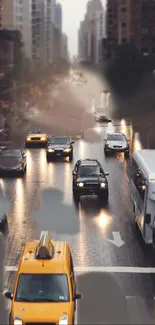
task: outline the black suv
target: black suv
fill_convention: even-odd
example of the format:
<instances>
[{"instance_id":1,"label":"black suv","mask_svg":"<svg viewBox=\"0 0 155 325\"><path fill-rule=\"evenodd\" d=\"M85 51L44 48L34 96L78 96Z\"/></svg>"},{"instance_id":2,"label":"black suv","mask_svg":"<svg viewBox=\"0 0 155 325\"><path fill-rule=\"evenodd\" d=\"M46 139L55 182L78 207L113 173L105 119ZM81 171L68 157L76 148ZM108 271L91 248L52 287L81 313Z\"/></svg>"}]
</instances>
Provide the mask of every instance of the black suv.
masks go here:
<instances>
[{"instance_id":1,"label":"black suv","mask_svg":"<svg viewBox=\"0 0 155 325\"><path fill-rule=\"evenodd\" d=\"M73 159L73 148L72 144L75 142L70 140L72 139L68 138L70 137L64 136L52 136L49 140L47 144L46 151L47 160L49 160L53 158L64 157L69 157L69 161L72 161Z\"/></svg>"},{"instance_id":2,"label":"black suv","mask_svg":"<svg viewBox=\"0 0 155 325\"><path fill-rule=\"evenodd\" d=\"M106 176L110 175L108 174L110 173L105 173L100 163L95 159L86 159L82 160L78 160L76 164L72 173L73 173L73 194L75 202L79 202L81 194L82 195L94 195L92 194L98 195L101 200L101 202L107 203L109 194L108 191L108 182Z\"/></svg>"}]
</instances>

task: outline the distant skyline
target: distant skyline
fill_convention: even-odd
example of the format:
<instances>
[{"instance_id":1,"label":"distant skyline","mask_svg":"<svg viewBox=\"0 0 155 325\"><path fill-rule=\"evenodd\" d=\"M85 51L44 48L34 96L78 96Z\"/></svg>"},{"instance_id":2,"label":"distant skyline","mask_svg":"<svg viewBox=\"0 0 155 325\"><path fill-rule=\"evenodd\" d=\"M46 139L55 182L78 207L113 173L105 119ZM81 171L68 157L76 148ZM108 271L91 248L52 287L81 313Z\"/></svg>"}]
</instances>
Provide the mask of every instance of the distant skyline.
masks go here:
<instances>
[{"instance_id":1,"label":"distant skyline","mask_svg":"<svg viewBox=\"0 0 155 325\"><path fill-rule=\"evenodd\" d=\"M62 4L63 14L63 32L67 34L68 38L68 42L69 52L70 56L77 55L78 45L78 30L80 22L81 21L82 21L86 12L86 8L88 0L58 0L58 2ZM104 8L107 0L101 0L103 4Z\"/></svg>"}]
</instances>

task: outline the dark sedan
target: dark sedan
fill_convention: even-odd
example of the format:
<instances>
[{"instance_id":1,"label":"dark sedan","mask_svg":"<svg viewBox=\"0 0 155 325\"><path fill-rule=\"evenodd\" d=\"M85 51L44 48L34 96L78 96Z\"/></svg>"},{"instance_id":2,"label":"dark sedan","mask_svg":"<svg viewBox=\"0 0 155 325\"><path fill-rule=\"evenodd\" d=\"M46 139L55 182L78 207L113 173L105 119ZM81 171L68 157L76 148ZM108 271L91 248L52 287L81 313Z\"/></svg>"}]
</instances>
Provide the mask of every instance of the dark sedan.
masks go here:
<instances>
[{"instance_id":1,"label":"dark sedan","mask_svg":"<svg viewBox=\"0 0 155 325\"><path fill-rule=\"evenodd\" d=\"M10 150L9 149L2 151L2 153L0 155L0 174L13 173L17 173L23 176L26 170L26 155L24 151L19 149Z\"/></svg>"},{"instance_id":2,"label":"dark sedan","mask_svg":"<svg viewBox=\"0 0 155 325\"><path fill-rule=\"evenodd\" d=\"M7 215L5 214L0 214L0 231L5 231L7 227L8 223L7 222Z\"/></svg>"},{"instance_id":3,"label":"dark sedan","mask_svg":"<svg viewBox=\"0 0 155 325\"><path fill-rule=\"evenodd\" d=\"M72 161L73 157L73 148L72 143L73 145L74 141L71 141L69 137L65 136L52 136L47 145L47 146L46 152L47 160L53 159L51 158L56 158L65 157L63 158L69 157L69 161Z\"/></svg>"}]
</instances>

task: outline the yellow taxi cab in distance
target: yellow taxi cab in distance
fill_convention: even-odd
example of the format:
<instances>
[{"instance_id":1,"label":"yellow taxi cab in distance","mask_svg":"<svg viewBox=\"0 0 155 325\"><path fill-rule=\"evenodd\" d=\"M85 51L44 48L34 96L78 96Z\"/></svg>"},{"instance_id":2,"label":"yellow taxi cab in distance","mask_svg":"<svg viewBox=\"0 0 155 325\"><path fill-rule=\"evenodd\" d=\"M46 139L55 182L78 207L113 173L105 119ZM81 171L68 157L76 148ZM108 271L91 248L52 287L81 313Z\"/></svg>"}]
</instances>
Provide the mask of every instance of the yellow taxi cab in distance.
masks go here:
<instances>
[{"instance_id":1,"label":"yellow taxi cab in distance","mask_svg":"<svg viewBox=\"0 0 155 325\"><path fill-rule=\"evenodd\" d=\"M43 235L40 241L27 242L23 251L17 273L13 293L9 292L5 292L5 297L12 301L9 319L9 323L15 325L47 324L48 325L63 325L74 324L76 307L76 300L81 298L80 294L76 293L76 284L74 274L73 262L69 245L65 242L52 241L48 233Z\"/></svg>"},{"instance_id":2,"label":"yellow taxi cab in distance","mask_svg":"<svg viewBox=\"0 0 155 325\"><path fill-rule=\"evenodd\" d=\"M40 130L36 129L34 130L33 130L28 134L25 142L25 146L28 147L29 145L36 144L42 144L46 145L49 139L48 134Z\"/></svg>"}]
</instances>

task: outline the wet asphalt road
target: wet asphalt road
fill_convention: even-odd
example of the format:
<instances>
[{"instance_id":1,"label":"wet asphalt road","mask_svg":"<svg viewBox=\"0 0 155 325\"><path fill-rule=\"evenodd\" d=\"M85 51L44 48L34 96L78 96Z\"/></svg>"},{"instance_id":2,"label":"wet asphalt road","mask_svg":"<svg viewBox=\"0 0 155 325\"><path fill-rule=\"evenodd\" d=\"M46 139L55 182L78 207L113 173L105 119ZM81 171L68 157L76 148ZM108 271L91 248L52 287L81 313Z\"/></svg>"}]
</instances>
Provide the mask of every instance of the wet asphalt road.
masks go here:
<instances>
[{"instance_id":1,"label":"wet asphalt road","mask_svg":"<svg viewBox=\"0 0 155 325\"><path fill-rule=\"evenodd\" d=\"M126 121L119 121L120 126L96 127L95 131L100 136L97 143L88 143L83 140L76 140L74 146L74 158L73 163L64 160L55 162L47 163L45 148L35 148L26 150L27 160L27 171L24 179L17 179L9 178L0 180L2 190L4 194L12 203L11 211L8 216L8 234L6 238L6 254L5 265L17 267L22 249L26 241L40 238L40 232L48 230L54 239L67 240L71 247L76 271L81 271L77 276L77 286L83 297L77 307L77 324L130 324L155 324L155 298L155 276L151 274L122 273L122 267L152 267L151 251L145 249L140 236L135 227L132 216L132 208L130 200L128 179L126 174L127 162L122 154L108 158L104 158L103 143L103 138L108 131L120 130L126 134L128 138L132 138L132 128L124 123ZM82 198L78 210L74 205L72 197L72 169L78 158L97 158L103 166L105 171L109 171L109 189L110 193L109 206L105 209L99 209L96 198ZM107 240L113 238L112 232L119 232L124 245L119 248ZM15 272L6 272L5 286L8 290L13 288ZM108 273L98 273L97 267L120 267L115 274L115 268ZM133 145L137 150L141 145L137 137ZM86 268L87 273L82 273L82 266ZM91 266L91 272L88 271Z\"/></svg>"},{"instance_id":2,"label":"wet asphalt road","mask_svg":"<svg viewBox=\"0 0 155 325\"><path fill-rule=\"evenodd\" d=\"M132 206L130 200L130 194L127 176L127 162L122 154L113 157L105 158L103 148L103 139L108 131L122 131L131 139L133 135L132 128L124 120L115 122L118 126L98 127L93 130L85 130L84 140L77 140L74 145L74 162L62 161L47 163L45 149L37 148L26 150L27 158L27 171L24 179L0 179L1 189L6 197L13 203L8 216L8 233L6 237L6 250L5 265L10 267L18 265L22 249L27 240L39 239L41 231L48 230L54 239L67 240L71 247L77 280L77 289L82 295L82 300L77 304L76 324L155 324L155 276L144 268L153 266L151 250L144 247L141 237L135 228L132 215ZM78 158L97 158L109 174L108 178L110 195L109 200L109 206L105 209L100 209L96 198L82 198L78 210L75 208L72 197L72 170L75 163ZM92 111L91 103L93 99L94 106L106 105L106 100L99 95L103 87L102 81L88 73L86 85L81 87L69 80L70 87L74 98L82 99L82 105ZM15 271L6 271L5 276L5 289L13 290ZM113 232L117 232L123 242L121 247L117 247L114 243L110 242L113 238ZM131 145L135 149L141 149L141 144L137 133ZM115 107L109 97L108 115L112 116ZM20 146L25 144L20 138Z\"/></svg>"}]
</instances>

